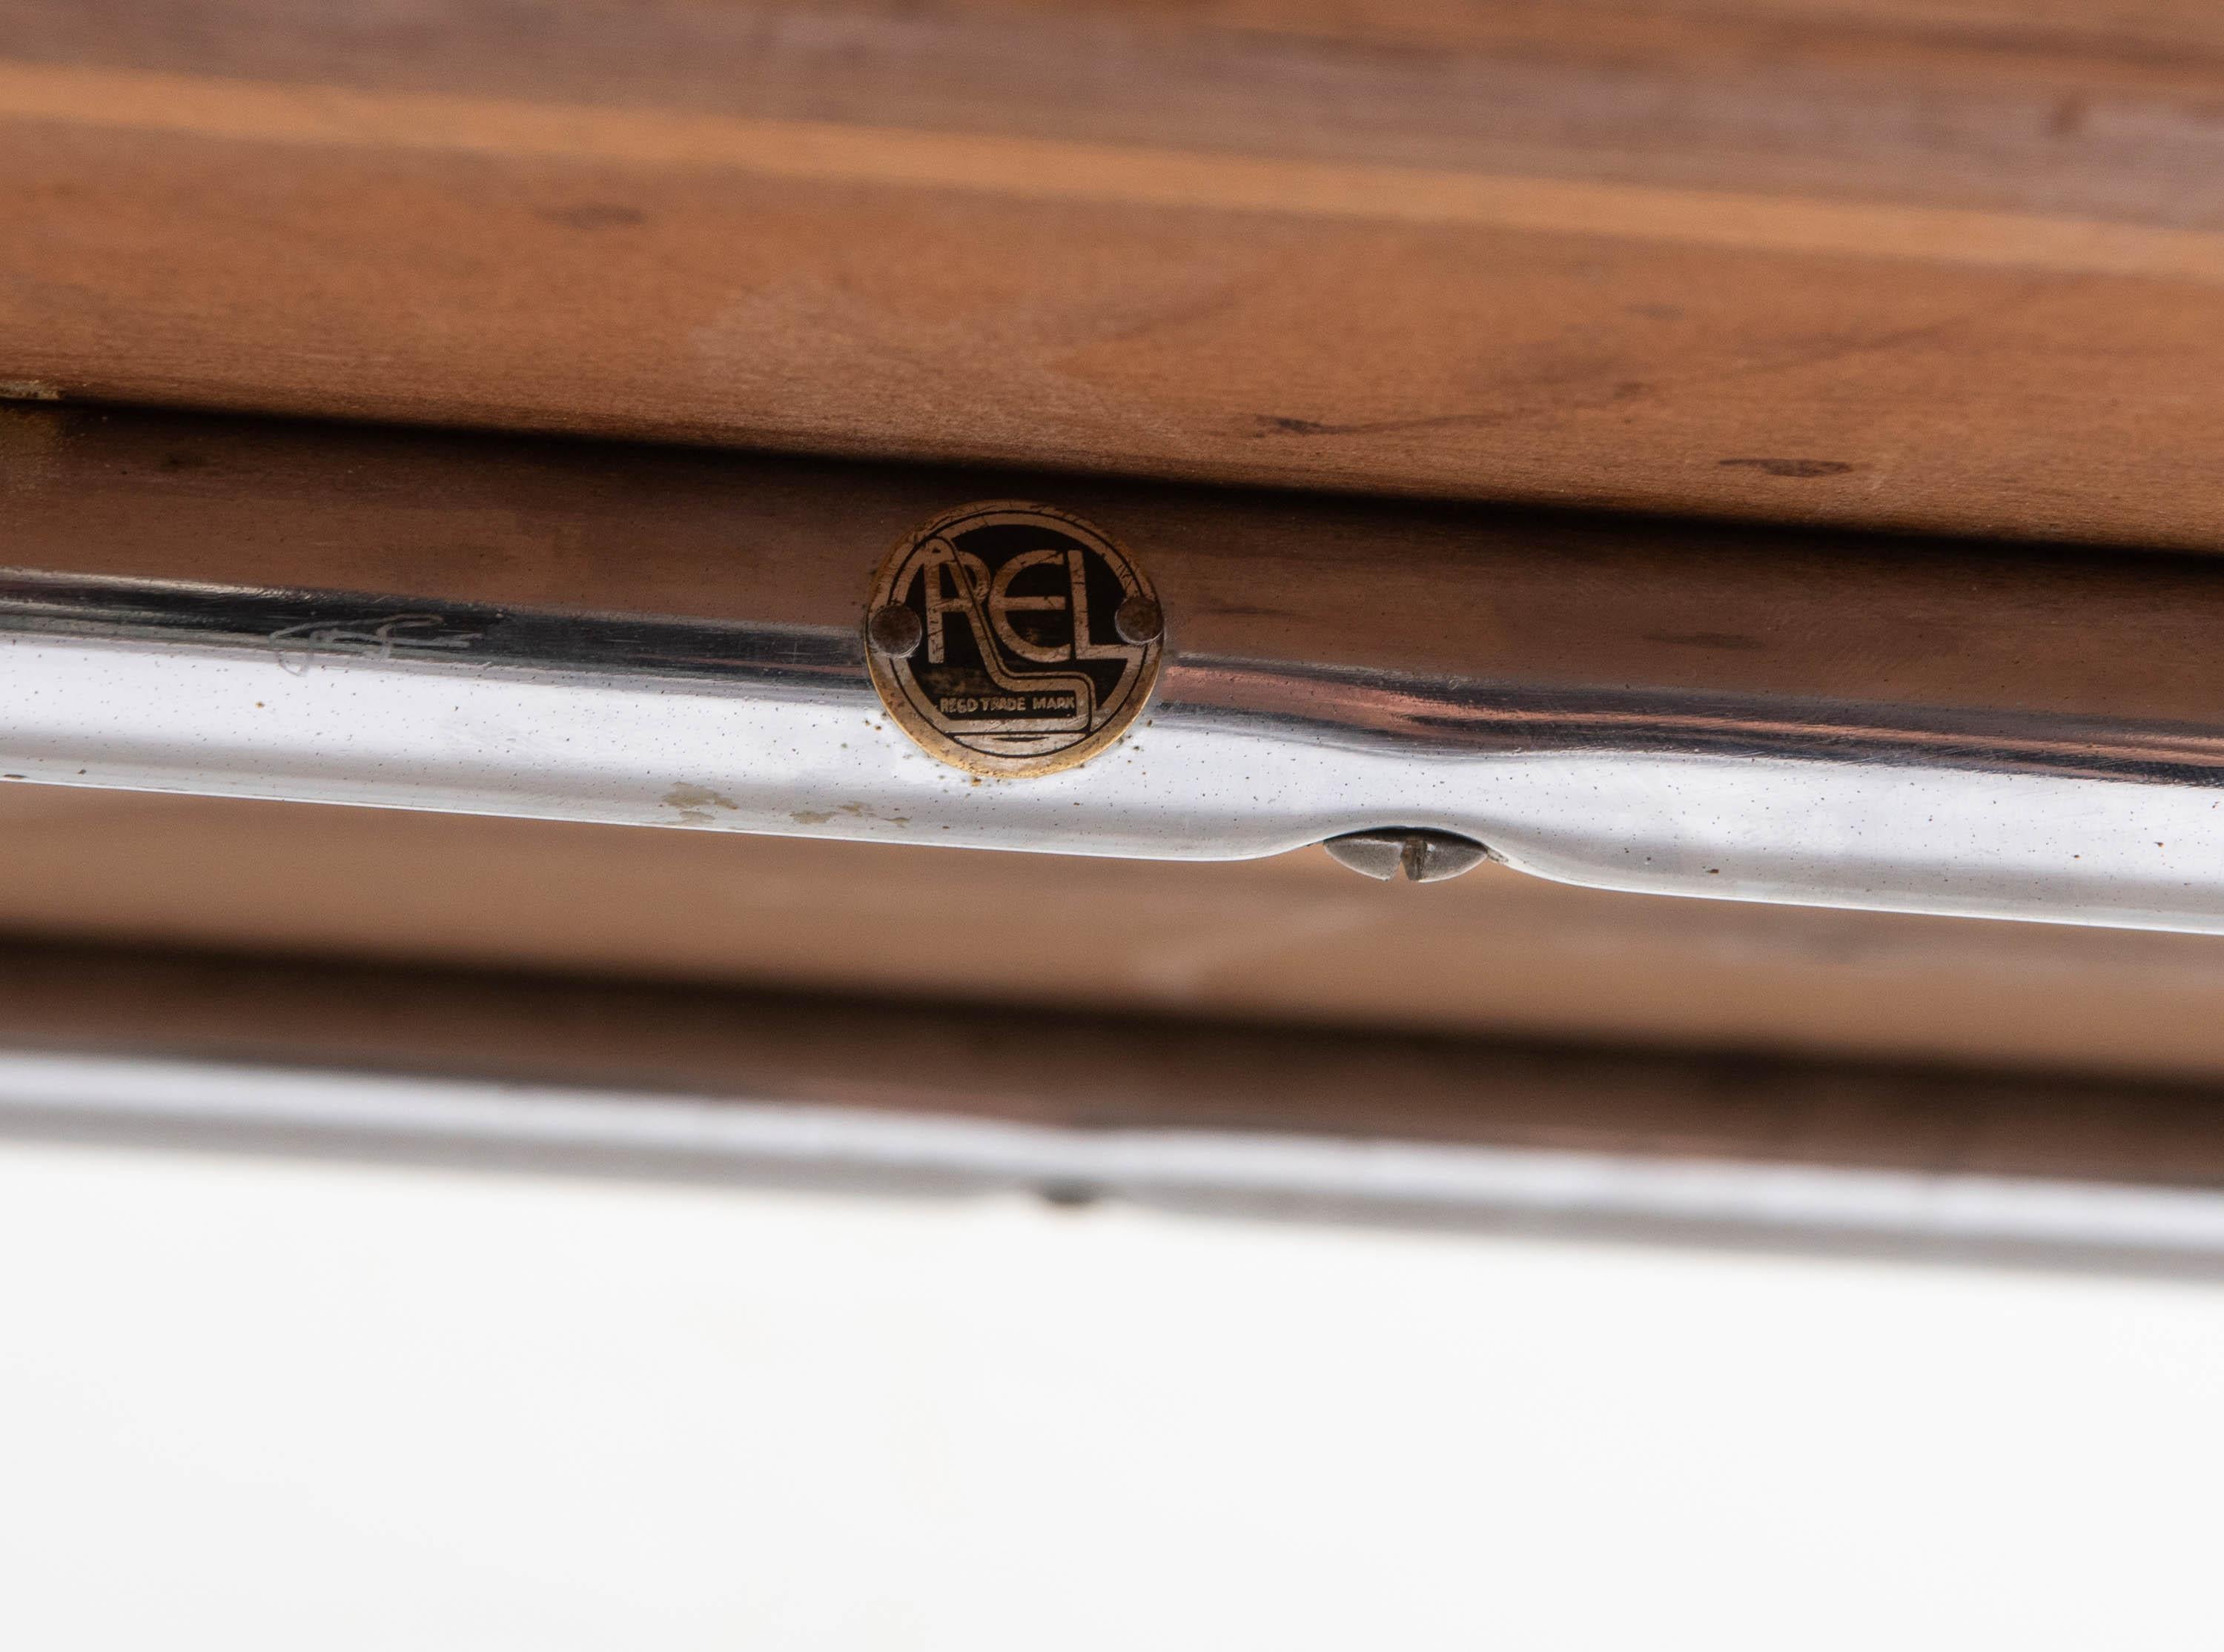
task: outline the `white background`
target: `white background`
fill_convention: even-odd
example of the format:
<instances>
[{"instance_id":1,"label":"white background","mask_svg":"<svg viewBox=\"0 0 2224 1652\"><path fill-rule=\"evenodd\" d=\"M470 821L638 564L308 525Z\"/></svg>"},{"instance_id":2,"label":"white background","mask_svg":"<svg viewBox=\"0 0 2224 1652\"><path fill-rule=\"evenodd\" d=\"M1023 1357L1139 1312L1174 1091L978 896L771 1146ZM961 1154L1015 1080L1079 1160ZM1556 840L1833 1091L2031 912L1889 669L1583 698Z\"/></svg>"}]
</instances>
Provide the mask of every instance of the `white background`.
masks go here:
<instances>
[{"instance_id":1,"label":"white background","mask_svg":"<svg viewBox=\"0 0 2224 1652\"><path fill-rule=\"evenodd\" d=\"M0 1147L0 1646L26 1649L1000 1649L2213 1648L2224 1643L2224 1289L2215 1286L1182 1219L1115 1207L1061 1212L1021 1198L907 1202L9 1144Z\"/></svg>"}]
</instances>

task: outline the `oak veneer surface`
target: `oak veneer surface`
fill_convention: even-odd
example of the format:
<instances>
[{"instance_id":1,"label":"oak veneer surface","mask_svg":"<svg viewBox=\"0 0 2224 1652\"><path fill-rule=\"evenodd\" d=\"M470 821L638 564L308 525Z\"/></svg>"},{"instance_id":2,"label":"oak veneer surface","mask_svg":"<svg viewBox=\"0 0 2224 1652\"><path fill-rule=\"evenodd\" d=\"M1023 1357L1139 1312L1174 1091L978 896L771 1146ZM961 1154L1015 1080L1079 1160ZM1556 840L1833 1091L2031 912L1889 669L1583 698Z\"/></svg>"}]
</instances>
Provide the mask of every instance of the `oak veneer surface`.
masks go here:
<instances>
[{"instance_id":1,"label":"oak veneer surface","mask_svg":"<svg viewBox=\"0 0 2224 1652\"><path fill-rule=\"evenodd\" d=\"M1419 0L773 6L675 0L0 0L0 377L17 394L661 438L806 451L1055 465L1166 476L1664 510L1798 522L2214 549L2224 495L2224 11L2188 0L1770 0L1520 4Z\"/></svg>"}]
</instances>

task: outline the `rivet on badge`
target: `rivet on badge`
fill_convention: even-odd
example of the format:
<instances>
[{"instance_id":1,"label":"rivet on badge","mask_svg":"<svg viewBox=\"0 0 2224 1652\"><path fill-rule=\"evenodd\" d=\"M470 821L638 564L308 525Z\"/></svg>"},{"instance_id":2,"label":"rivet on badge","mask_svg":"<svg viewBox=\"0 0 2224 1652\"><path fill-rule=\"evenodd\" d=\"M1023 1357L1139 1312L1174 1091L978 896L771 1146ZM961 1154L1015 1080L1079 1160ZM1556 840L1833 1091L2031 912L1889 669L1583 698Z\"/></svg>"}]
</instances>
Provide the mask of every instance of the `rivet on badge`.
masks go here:
<instances>
[{"instance_id":1,"label":"rivet on badge","mask_svg":"<svg viewBox=\"0 0 2224 1652\"><path fill-rule=\"evenodd\" d=\"M940 760L978 774L1017 777L1048 773L1084 762L1120 739L1147 703L1160 671L1165 622L1157 594L1134 559L1111 538L1077 517L1039 505L998 501L968 506L935 518L899 544L878 570L866 608L865 632L869 672L887 710L918 744Z\"/></svg>"}]
</instances>

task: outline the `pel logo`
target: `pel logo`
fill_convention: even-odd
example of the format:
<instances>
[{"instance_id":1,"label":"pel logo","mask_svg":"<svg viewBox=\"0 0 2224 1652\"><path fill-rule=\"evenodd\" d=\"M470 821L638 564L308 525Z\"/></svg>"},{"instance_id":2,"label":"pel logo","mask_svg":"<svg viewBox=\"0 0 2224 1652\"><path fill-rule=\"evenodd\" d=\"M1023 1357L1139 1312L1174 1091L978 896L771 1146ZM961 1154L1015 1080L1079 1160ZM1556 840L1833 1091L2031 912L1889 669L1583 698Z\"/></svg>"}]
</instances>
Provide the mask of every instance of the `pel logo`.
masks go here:
<instances>
[{"instance_id":1,"label":"pel logo","mask_svg":"<svg viewBox=\"0 0 2224 1652\"><path fill-rule=\"evenodd\" d=\"M1117 740L1144 707L1156 681L1162 653L1163 617L1155 592L1134 561L1110 538L1077 517L1038 505L1002 501L970 505L937 518L900 543L876 575L867 611L868 659L875 685L891 715L920 746L941 760L980 773L1019 776L1051 772L1084 761Z\"/></svg>"}]
</instances>

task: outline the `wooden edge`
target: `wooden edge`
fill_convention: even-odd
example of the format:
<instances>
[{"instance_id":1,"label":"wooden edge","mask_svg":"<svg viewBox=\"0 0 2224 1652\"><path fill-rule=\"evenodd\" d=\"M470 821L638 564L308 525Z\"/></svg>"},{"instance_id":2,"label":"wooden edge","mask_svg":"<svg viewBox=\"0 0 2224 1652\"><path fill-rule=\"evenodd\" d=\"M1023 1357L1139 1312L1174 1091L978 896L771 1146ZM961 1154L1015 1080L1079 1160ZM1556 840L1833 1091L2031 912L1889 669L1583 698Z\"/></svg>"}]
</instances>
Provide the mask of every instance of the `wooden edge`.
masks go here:
<instances>
[{"instance_id":1,"label":"wooden edge","mask_svg":"<svg viewBox=\"0 0 2224 1652\"><path fill-rule=\"evenodd\" d=\"M2224 1097L2208 1087L2053 1078L1998 1072L1270 1028L1239 1024L622 984L570 979L17 943L0 948L0 1045L15 1049L484 1080L982 1119L1084 1129L1195 1129L2203 1188L2224 1182Z\"/></svg>"}]
</instances>

